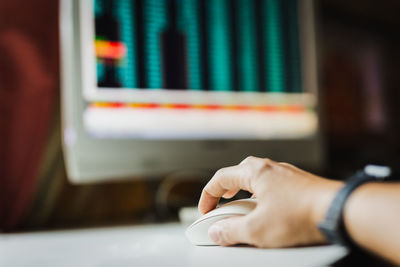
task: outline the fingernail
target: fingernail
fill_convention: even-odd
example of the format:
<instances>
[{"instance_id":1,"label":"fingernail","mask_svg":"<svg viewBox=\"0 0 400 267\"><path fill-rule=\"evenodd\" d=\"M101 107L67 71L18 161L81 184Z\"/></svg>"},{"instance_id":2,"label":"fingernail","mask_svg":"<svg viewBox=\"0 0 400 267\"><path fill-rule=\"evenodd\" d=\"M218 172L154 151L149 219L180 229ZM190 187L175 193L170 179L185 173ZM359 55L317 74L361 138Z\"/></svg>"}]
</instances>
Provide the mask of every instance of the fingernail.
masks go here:
<instances>
[{"instance_id":1,"label":"fingernail","mask_svg":"<svg viewBox=\"0 0 400 267\"><path fill-rule=\"evenodd\" d=\"M219 244L221 241L221 235L222 229L221 227L217 225L214 225L210 227L208 232L209 236L214 243Z\"/></svg>"}]
</instances>

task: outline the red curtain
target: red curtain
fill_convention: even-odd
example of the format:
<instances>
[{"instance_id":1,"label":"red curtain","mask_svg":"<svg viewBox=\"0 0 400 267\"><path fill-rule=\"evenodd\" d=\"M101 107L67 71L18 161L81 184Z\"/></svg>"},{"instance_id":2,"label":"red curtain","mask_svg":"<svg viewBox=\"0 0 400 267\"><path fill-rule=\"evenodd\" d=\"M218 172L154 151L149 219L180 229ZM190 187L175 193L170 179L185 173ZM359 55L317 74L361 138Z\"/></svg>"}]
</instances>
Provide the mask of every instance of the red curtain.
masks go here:
<instances>
[{"instance_id":1,"label":"red curtain","mask_svg":"<svg viewBox=\"0 0 400 267\"><path fill-rule=\"evenodd\" d=\"M0 0L0 229L4 230L13 229L21 220L26 213L34 195L36 183L36 178L47 136L59 93L58 8L58 0L37 0L33 1L19 0Z\"/></svg>"}]
</instances>

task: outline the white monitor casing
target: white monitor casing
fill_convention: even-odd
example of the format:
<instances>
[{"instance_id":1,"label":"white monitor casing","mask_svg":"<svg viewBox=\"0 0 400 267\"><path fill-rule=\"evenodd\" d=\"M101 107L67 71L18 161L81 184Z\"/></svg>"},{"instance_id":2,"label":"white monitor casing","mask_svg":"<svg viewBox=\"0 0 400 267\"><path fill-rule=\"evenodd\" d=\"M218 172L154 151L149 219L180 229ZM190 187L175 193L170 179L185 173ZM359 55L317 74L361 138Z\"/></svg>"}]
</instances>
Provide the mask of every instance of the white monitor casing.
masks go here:
<instances>
[{"instance_id":1,"label":"white monitor casing","mask_svg":"<svg viewBox=\"0 0 400 267\"><path fill-rule=\"evenodd\" d=\"M82 58L87 56L81 48L81 22L80 2L89 0L61 0L61 17L60 23L61 31L61 91L63 147L68 176L72 183L86 183L124 179L143 179L143 177L155 177L174 171L192 169L205 169L210 170L239 163L244 158L250 155L262 157L268 157L278 161L286 161L310 169L317 170L323 165L323 150L320 129L311 137L295 139L253 140L212 140L188 139L182 140L172 139L166 140L156 139L97 139L90 136L85 130L82 115L86 106L85 99L83 95L85 85L83 74ZM302 79L304 88L318 97L317 84L316 59L314 33L313 6L312 1L299 1L300 15L299 15L302 61Z\"/></svg>"}]
</instances>

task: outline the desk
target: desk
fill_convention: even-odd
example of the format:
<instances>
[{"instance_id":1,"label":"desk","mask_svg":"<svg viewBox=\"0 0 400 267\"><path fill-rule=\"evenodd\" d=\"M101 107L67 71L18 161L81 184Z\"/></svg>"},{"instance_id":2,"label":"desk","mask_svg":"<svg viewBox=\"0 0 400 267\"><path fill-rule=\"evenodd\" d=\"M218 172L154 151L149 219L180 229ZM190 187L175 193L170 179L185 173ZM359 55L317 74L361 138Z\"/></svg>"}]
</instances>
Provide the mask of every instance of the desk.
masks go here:
<instances>
[{"instance_id":1,"label":"desk","mask_svg":"<svg viewBox=\"0 0 400 267\"><path fill-rule=\"evenodd\" d=\"M249 247L197 247L190 244L184 234L184 229L179 223L164 224L87 229L9 234L0 234L0 266L14 267L19 266L62 267L66 266L99 267L111 266L115 267L130 266L191 266L195 267L226 266L249 266L253 267L260 266L326 266L347 254L345 248L337 246L327 246L303 248L277 249L260 249Z\"/></svg>"}]
</instances>

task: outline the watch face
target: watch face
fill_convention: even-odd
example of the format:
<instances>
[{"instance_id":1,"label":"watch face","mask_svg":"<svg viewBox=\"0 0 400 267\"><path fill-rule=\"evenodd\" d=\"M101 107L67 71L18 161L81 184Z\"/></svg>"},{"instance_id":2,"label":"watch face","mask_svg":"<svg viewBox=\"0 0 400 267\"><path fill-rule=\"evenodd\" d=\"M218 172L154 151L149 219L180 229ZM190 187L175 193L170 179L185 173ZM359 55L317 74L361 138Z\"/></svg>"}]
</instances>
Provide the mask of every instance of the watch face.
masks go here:
<instances>
[{"instance_id":1,"label":"watch face","mask_svg":"<svg viewBox=\"0 0 400 267\"><path fill-rule=\"evenodd\" d=\"M365 174L370 176L375 177L378 179L384 179L388 177L392 174L392 171L390 167L386 166L375 165L369 164L371 165L366 165L364 168L364 172Z\"/></svg>"}]
</instances>

